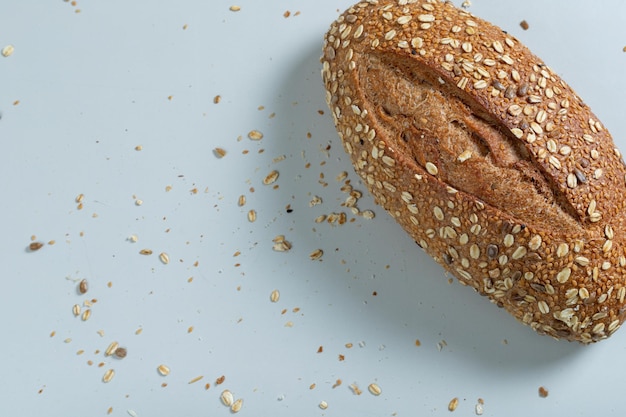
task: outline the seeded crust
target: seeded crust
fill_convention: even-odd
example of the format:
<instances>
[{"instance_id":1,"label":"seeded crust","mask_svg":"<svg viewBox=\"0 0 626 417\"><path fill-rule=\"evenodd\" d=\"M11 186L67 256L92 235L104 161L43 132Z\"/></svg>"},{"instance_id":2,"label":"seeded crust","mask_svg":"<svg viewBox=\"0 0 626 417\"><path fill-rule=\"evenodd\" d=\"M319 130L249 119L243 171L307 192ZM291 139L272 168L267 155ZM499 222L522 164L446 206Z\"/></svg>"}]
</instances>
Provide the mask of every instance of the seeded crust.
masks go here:
<instances>
[{"instance_id":1,"label":"seeded crust","mask_svg":"<svg viewBox=\"0 0 626 417\"><path fill-rule=\"evenodd\" d=\"M339 134L358 172L379 204L388 211L426 252L457 278L540 333L586 344L607 338L620 327L626 316L625 247L624 236L625 222L626 170L620 153L607 130L572 89L516 39L495 26L451 5L437 0L367 0L352 6L333 23L324 40L322 77L327 91L326 97Z\"/></svg>"}]
</instances>

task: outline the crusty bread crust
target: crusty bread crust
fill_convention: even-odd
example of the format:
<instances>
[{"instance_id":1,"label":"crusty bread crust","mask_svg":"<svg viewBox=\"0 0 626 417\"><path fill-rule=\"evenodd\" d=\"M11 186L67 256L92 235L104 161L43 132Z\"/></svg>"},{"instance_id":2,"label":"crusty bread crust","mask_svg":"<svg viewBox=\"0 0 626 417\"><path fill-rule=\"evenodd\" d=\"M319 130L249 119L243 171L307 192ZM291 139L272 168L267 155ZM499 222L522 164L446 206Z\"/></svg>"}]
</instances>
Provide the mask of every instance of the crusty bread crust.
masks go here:
<instances>
[{"instance_id":1,"label":"crusty bread crust","mask_svg":"<svg viewBox=\"0 0 626 417\"><path fill-rule=\"evenodd\" d=\"M452 274L538 332L583 343L604 339L617 330L626 317L625 247L624 243L626 180L625 164L608 131L572 89L519 41L496 26L439 0L368 0L352 6L334 22L325 37L322 76L336 127L357 171L373 195L427 253Z\"/></svg>"}]
</instances>

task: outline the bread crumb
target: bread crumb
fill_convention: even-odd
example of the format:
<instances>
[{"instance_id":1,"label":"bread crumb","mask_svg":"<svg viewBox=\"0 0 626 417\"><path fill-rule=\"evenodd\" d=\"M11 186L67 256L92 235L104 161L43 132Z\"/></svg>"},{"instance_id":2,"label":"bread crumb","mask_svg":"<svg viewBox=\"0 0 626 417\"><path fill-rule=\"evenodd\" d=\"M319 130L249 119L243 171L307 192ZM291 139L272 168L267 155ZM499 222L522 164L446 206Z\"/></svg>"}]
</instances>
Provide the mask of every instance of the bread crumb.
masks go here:
<instances>
[{"instance_id":1,"label":"bread crumb","mask_svg":"<svg viewBox=\"0 0 626 417\"><path fill-rule=\"evenodd\" d=\"M538 390L538 393L541 398L546 398L549 394L549 392L545 387L541 386L540 386Z\"/></svg>"},{"instance_id":2,"label":"bread crumb","mask_svg":"<svg viewBox=\"0 0 626 417\"><path fill-rule=\"evenodd\" d=\"M526 20L522 20L520 23L520 27L524 30L528 30L529 29L529 25L527 21Z\"/></svg>"}]
</instances>

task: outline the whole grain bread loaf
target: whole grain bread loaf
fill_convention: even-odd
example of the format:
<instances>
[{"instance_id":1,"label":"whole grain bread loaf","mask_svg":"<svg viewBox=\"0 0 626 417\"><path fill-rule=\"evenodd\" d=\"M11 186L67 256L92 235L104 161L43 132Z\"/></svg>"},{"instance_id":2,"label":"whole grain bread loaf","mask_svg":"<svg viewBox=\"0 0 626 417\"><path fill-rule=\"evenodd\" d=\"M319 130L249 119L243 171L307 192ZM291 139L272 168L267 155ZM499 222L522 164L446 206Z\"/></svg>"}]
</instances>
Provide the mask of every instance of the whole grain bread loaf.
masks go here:
<instances>
[{"instance_id":1,"label":"whole grain bread loaf","mask_svg":"<svg viewBox=\"0 0 626 417\"><path fill-rule=\"evenodd\" d=\"M387 210L428 254L459 279L540 333L584 343L605 339L618 329L625 318L626 281L625 222L626 171L622 157L610 135L590 109L562 79L516 39L499 28L447 3L436 0L365 0L348 9L332 25L324 40L322 77L327 91L326 97L339 134L355 168L379 204Z\"/></svg>"}]
</instances>

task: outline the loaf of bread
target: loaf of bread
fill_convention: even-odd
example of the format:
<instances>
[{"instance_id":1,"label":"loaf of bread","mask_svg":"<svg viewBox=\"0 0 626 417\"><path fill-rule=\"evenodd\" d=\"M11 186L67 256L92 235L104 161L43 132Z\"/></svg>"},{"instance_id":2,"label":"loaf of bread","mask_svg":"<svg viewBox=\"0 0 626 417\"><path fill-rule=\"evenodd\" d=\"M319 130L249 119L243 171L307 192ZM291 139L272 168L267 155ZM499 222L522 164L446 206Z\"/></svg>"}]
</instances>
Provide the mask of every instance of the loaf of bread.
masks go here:
<instances>
[{"instance_id":1,"label":"loaf of bread","mask_svg":"<svg viewBox=\"0 0 626 417\"><path fill-rule=\"evenodd\" d=\"M453 275L539 333L589 344L614 334L625 318L626 275L625 228L626 169L621 155L608 132L588 107L560 77L507 32L447 2L436 0L365 0L351 7L334 22L325 37L321 63L326 96L338 133L357 171L377 202L407 230L418 245Z\"/></svg>"}]
</instances>

